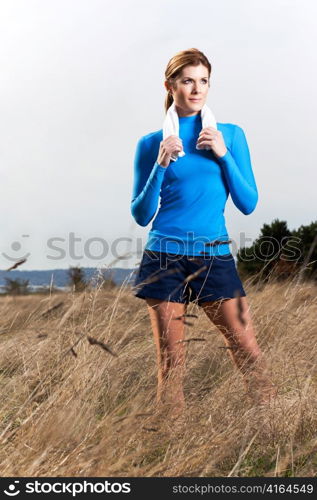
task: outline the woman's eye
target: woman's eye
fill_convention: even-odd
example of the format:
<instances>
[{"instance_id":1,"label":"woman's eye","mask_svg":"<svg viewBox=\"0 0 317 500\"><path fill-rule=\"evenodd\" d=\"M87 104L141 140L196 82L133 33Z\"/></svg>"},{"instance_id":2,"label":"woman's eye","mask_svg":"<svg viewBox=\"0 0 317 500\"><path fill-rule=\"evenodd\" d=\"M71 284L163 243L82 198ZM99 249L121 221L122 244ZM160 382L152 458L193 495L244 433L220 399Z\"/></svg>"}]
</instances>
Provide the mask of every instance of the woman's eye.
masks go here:
<instances>
[{"instance_id":1,"label":"woman's eye","mask_svg":"<svg viewBox=\"0 0 317 500\"><path fill-rule=\"evenodd\" d=\"M202 79L203 83L207 84L208 82L208 81L204 79L203 81ZM192 82L191 81L191 80L185 80L184 83Z\"/></svg>"}]
</instances>

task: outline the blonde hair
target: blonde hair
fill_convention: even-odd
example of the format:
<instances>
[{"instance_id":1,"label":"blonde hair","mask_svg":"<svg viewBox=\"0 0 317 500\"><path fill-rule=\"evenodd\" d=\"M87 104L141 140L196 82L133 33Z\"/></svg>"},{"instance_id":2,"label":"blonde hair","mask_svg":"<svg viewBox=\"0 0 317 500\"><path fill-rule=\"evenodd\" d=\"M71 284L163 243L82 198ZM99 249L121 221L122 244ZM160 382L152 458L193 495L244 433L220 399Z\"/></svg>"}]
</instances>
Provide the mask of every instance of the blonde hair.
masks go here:
<instances>
[{"instance_id":1,"label":"blonde hair","mask_svg":"<svg viewBox=\"0 0 317 500\"><path fill-rule=\"evenodd\" d=\"M165 73L165 78L169 83L173 84L174 80L180 75L182 71L185 66L190 65L196 66L202 63L208 70L208 75L210 78L212 67L208 59L202 52L195 48L184 50L177 53L171 58L167 65ZM168 91L166 96L164 105L165 107L165 113L173 102L173 98L172 94Z\"/></svg>"}]
</instances>

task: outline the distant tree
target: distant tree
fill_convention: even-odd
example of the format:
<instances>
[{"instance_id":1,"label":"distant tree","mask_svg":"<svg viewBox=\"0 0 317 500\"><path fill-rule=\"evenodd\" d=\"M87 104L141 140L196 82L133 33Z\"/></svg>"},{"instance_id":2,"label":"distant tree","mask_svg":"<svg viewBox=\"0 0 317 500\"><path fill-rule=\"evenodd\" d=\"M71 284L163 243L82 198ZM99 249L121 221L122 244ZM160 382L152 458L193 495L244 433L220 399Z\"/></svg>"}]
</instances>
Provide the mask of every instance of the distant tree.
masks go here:
<instances>
[{"instance_id":1,"label":"distant tree","mask_svg":"<svg viewBox=\"0 0 317 500\"><path fill-rule=\"evenodd\" d=\"M99 270L99 273L97 279L97 285L99 288L106 289L113 289L117 286L113 278L113 271L108 272L110 271L109 270L103 271Z\"/></svg>"},{"instance_id":2,"label":"distant tree","mask_svg":"<svg viewBox=\"0 0 317 500\"><path fill-rule=\"evenodd\" d=\"M283 251L284 246L291 235L291 231L288 229L286 221L281 221L276 219L270 224L264 224L260 231L260 235L254 242L252 246L247 248L245 247L240 249L237 255L238 267L242 274L254 274L261 271L261 279L265 281L270 274L274 265L278 262Z\"/></svg>"},{"instance_id":3,"label":"distant tree","mask_svg":"<svg viewBox=\"0 0 317 500\"><path fill-rule=\"evenodd\" d=\"M286 221L280 221L276 218L270 225L266 224L263 225L259 238L254 243L259 246L259 255L262 259L269 260L274 259L278 260L283 251L283 248L286 243L287 239L291 236L292 232L288 229Z\"/></svg>"},{"instance_id":4,"label":"distant tree","mask_svg":"<svg viewBox=\"0 0 317 500\"><path fill-rule=\"evenodd\" d=\"M275 273L286 277L295 272L308 256L309 252L311 253L309 260L312 263L305 273L305 277L315 278L317 271L317 243L314 247L314 242L317 232L317 222L313 222L308 226L302 226L297 230L290 231L287 226L287 222L276 219L270 225L265 223L261 229L260 236L255 240L252 246L239 249L237 256L237 266L242 276L253 275L258 273L261 280L266 281L271 275Z\"/></svg>"},{"instance_id":5,"label":"distant tree","mask_svg":"<svg viewBox=\"0 0 317 500\"><path fill-rule=\"evenodd\" d=\"M316 221L307 226L301 225L297 230L293 230L292 235L298 239L298 245L300 249L300 253L299 262L303 263L307 257L310 263L304 273L305 276L317 279L317 221Z\"/></svg>"},{"instance_id":6,"label":"distant tree","mask_svg":"<svg viewBox=\"0 0 317 500\"><path fill-rule=\"evenodd\" d=\"M70 267L68 271L67 271L69 278L69 284L75 292L80 292L84 290L87 286L87 284L84 278L84 273L83 269L77 266L73 266L75 267Z\"/></svg>"},{"instance_id":7,"label":"distant tree","mask_svg":"<svg viewBox=\"0 0 317 500\"><path fill-rule=\"evenodd\" d=\"M6 277L5 279L6 283L4 286L5 293L12 295L20 295L27 294L29 291L29 280L15 279L8 278Z\"/></svg>"},{"instance_id":8,"label":"distant tree","mask_svg":"<svg viewBox=\"0 0 317 500\"><path fill-rule=\"evenodd\" d=\"M102 288L105 289L113 289L117 286L115 282L112 278L113 277L108 277L104 276L102 283Z\"/></svg>"}]
</instances>

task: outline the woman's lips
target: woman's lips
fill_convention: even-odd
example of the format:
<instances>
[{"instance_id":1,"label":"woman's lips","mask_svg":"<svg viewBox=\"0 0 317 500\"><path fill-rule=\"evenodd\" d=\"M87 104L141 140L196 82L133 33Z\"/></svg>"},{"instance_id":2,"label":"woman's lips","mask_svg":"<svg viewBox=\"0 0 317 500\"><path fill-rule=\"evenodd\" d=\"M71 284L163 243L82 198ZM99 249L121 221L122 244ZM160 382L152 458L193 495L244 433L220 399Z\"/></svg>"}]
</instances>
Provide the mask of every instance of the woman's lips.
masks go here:
<instances>
[{"instance_id":1,"label":"woman's lips","mask_svg":"<svg viewBox=\"0 0 317 500\"><path fill-rule=\"evenodd\" d=\"M192 98L194 99L188 99L195 102L201 101L200 100L202 99L196 99Z\"/></svg>"}]
</instances>

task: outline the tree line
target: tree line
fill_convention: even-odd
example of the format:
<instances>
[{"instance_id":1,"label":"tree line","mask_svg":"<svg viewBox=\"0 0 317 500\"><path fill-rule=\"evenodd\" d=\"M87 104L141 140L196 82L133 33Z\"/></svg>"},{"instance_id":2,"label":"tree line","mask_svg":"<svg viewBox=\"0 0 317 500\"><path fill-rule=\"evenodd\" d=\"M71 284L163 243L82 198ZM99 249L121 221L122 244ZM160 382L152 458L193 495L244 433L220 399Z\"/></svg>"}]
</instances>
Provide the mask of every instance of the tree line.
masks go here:
<instances>
[{"instance_id":1,"label":"tree line","mask_svg":"<svg viewBox=\"0 0 317 500\"><path fill-rule=\"evenodd\" d=\"M290 230L286 221L275 219L271 224L263 224L258 237L251 246L240 248L237 253L237 268L242 278L253 276L255 283L259 280L264 282L273 277L278 280L282 280L300 272L303 279L317 281L317 221L312 222L308 225L301 225L298 229ZM83 269L77 266L68 268L68 286L75 292L81 292L92 284L86 281ZM29 280L25 280L5 278L6 283L4 288L5 294L16 295L29 293ZM113 277L100 272L96 280L96 286L103 288L112 288L116 287Z\"/></svg>"},{"instance_id":2,"label":"tree line","mask_svg":"<svg viewBox=\"0 0 317 500\"><path fill-rule=\"evenodd\" d=\"M90 281L86 281L84 270L78 266L72 266L67 271L68 279L67 286L74 292L80 292L91 286L93 282L95 286L105 289L110 289L116 287L116 283L113 279L113 275L110 275L101 271L95 279ZM24 295L30 292L30 284L28 279L12 279L5 276L4 294L15 295ZM59 290L54 287L51 288L43 286L40 290L41 293L50 291L55 292Z\"/></svg>"},{"instance_id":3,"label":"tree line","mask_svg":"<svg viewBox=\"0 0 317 500\"><path fill-rule=\"evenodd\" d=\"M301 225L298 229L290 230L287 225L286 221L276 219L270 224L264 224L261 229L259 236L250 247L241 247L237 253L237 267L239 272L243 277L252 275L265 282L271 277L282 280L300 272L303 279L313 280L317 280L317 221L313 221L308 225Z\"/></svg>"}]
</instances>

